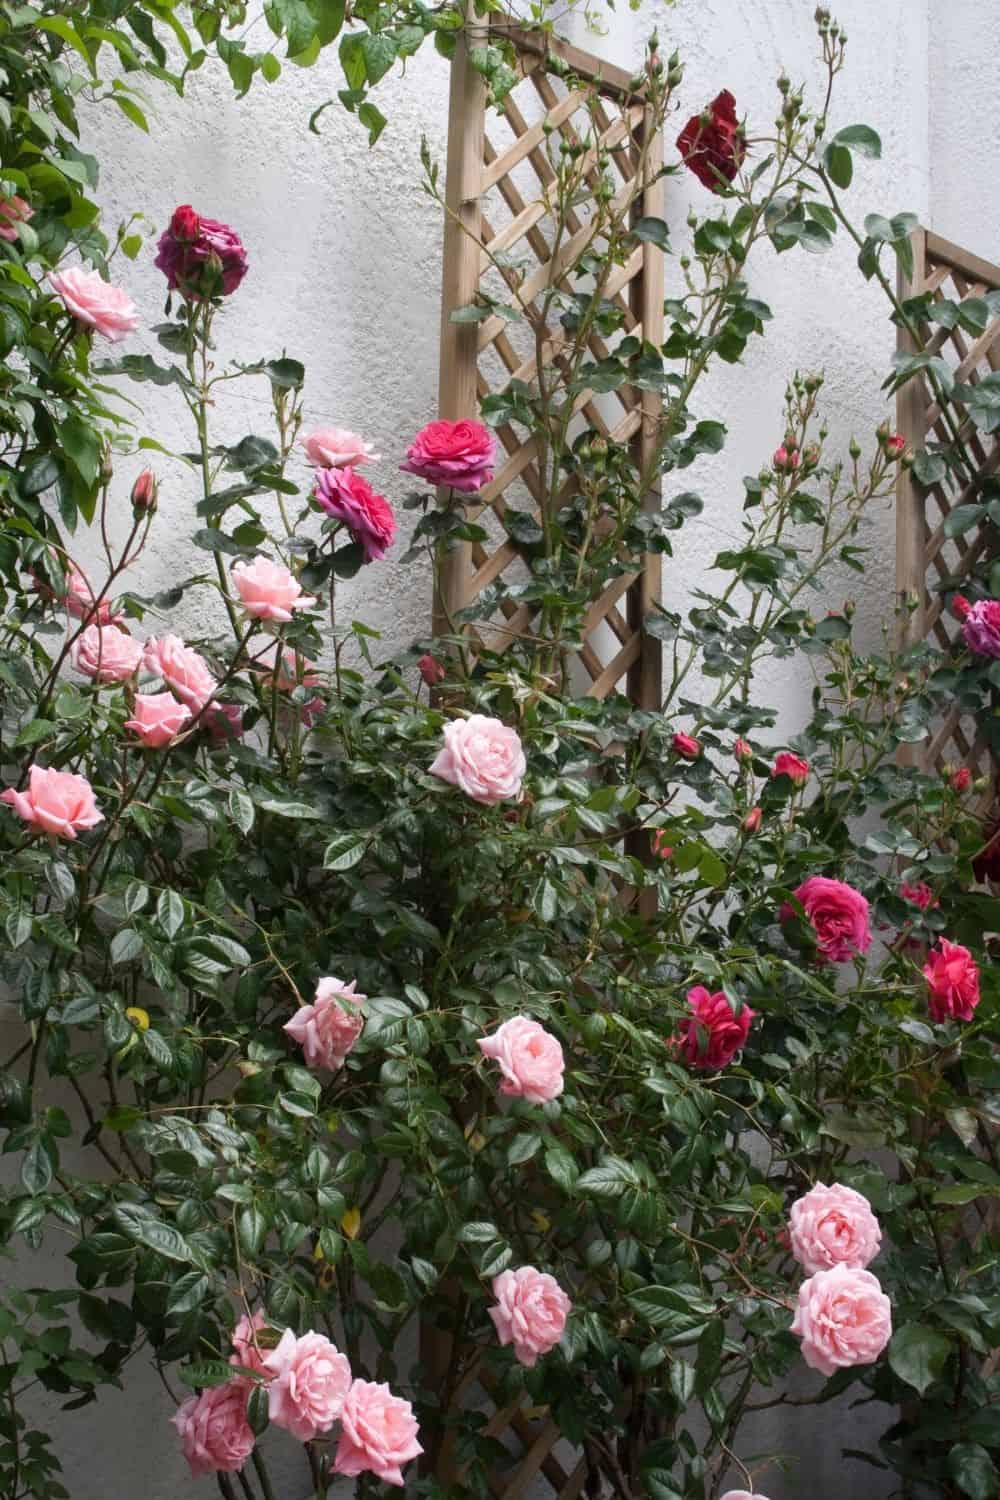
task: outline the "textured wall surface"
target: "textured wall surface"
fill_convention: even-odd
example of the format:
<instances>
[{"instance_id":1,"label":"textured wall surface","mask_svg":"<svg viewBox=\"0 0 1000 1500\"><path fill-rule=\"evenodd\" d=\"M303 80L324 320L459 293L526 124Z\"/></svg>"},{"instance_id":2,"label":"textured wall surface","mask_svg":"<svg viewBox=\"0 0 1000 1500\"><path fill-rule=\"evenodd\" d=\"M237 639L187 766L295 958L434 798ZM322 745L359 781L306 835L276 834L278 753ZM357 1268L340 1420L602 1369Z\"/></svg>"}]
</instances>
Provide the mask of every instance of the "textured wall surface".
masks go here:
<instances>
[{"instance_id":1,"label":"textured wall surface","mask_svg":"<svg viewBox=\"0 0 1000 1500\"><path fill-rule=\"evenodd\" d=\"M305 72L288 67L280 80L237 103L221 66L211 60L191 79L184 103L165 90L149 96L153 132L146 138L110 110L94 117L91 134L105 166L102 200L115 216L141 211L159 228L180 201L235 224L248 246L252 270L219 325L220 357L273 357L283 349L307 363L307 419L352 425L374 439L386 460L376 473L391 500L407 488L394 465L411 433L435 413L440 233L435 208L419 189L419 138L424 131L437 158L443 153L447 100L447 66L430 51L379 93L390 125L373 153L356 122L335 106L323 114L319 138L306 129L310 111L343 86L334 57ZM853 213L913 211L932 227L992 259L1000 256L1000 187L996 176L1000 123L995 107L995 61L1000 45L1000 0L843 0L834 8L850 37L848 66L837 85L832 124L871 123L883 136L883 161L860 163L849 198ZM754 291L772 305L776 321L739 367L724 367L697 395L698 415L725 418L730 434L724 455L682 483L702 490L706 512L679 535L676 558L665 565L665 599L672 605L707 574L717 548L739 538L743 474L757 471L780 438L782 388L795 369L826 371L825 409L834 443L869 437L886 412L879 389L893 345L881 295L859 279L851 246L842 239L828 256L762 254L750 273ZM724 85L733 89L752 136L774 116L778 70L819 90L812 0L644 0L637 14L620 7L602 40L578 30L575 40L622 63L635 62L652 27L685 58L684 113L697 109ZM139 1360L124 1393L105 1393L99 1407L62 1417L50 1406L73 1500L168 1500L216 1492L211 1482L189 1483L167 1423L172 1403ZM740 1441L743 1454L781 1449L790 1459L787 1479L767 1477L770 1500L839 1500L844 1493L886 1494L876 1471L840 1461L840 1445L863 1449L883 1424L881 1414L804 1409L761 1415ZM427 628L428 577L389 560L344 588L344 605L399 645ZM160 514L132 586L149 592L204 566L205 554L183 552L195 494L184 467L156 459L164 474ZM873 635L891 597L893 517L884 507L869 525L870 573L839 580L818 609L855 595L867 634ZM175 450L192 445L175 397L147 386L141 429ZM147 252L119 271L149 324L159 320L164 285ZM263 380L254 392L220 404L220 436L233 440L260 427L268 391ZM213 596L193 589L163 625L194 635L219 628ZM810 680L779 663L770 684L788 730L797 726ZM690 203L705 210L708 195L688 175L668 187L669 217L679 244ZM278 1481L281 1500L301 1500L306 1478L293 1462ZM21 1270L28 1285L58 1269L47 1258ZM126 523L129 464L122 462L120 531ZM153 336L139 334L124 350L158 352Z\"/></svg>"}]
</instances>

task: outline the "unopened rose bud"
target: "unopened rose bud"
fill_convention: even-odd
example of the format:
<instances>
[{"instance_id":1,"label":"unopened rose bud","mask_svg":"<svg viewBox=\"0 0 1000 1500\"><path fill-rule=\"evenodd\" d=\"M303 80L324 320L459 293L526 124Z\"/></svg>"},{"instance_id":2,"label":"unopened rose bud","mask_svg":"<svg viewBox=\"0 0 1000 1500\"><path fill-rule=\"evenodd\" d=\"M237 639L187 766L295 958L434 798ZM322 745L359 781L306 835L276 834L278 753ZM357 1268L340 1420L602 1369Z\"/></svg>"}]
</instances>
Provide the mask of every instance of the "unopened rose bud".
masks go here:
<instances>
[{"instance_id":1,"label":"unopened rose bud","mask_svg":"<svg viewBox=\"0 0 1000 1500\"><path fill-rule=\"evenodd\" d=\"M852 459L857 460L861 455L862 450L860 444L856 439L852 437L849 444L849 452Z\"/></svg>"},{"instance_id":2,"label":"unopened rose bud","mask_svg":"<svg viewBox=\"0 0 1000 1500\"><path fill-rule=\"evenodd\" d=\"M820 460L821 455L821 451L818 445L813 444L802 451L801 457L803 471L810 471L816 468Z\"/></svg>"},{"instance_id":3,"label":"unopened rose bud","mask_svg":"<svg viewBox=\"0 0 1000 1500\"><path fill-rule=\"evenodd\" d=\"M966 597L961 594L955 594L952 598L950 605L950 610L953 616L959 620L964 620L969 613L972 606Z\"/></svg>"},{"instance_id":4,"label":"unopened rose bud","mask_svg":"<svg viewBox=\"0 0 1000 1500\"><path fill-rule=\"evenodd\" d=\"M882 445L887 457L893 460L901 458L906 448L905 439L898 433L887 434L883 440Z\"/></svg>"},{"instance_id":5,"label":"unopened rose bud","mask_svg":"<svg viewBox=\"0 0 1000 1500\"><path fill-rule=\"evenodd\" d=\"M843 609L843 614L846 619L850 621L854 616L856 612L856 602L851 598L844 600Z\"/></svg>"},{"instance_id":6,"label":"unopened rose bud","mask_svg":"<svg viewBox=\"0 0 1000 1500\"><path fill-rule=\"evenodd\" d=\"M979 776L973 782L973 790L980 794L986 792L990 787L990 778L985 776Z\"/></svg>"},{"instance_id":7,"label":"unopened rose bud","mask_svg":"<svg viewBox=\"0 0 1000 1500\"><path fill-rule=\"evenodd\" d=\"M774 451L772 458L772 463L775 470L780 473L792 473L799 469L801 462L801 456L794 448L790 449L783 445Z\"/></svg>"},{"instance_id":8,"label":"unopened rose bud","mask_svg":"<svg viewBox=\"0 0 1000 1500\"><path fill-rule=\"evenodd\" d=\"M747 813L742 822L742 829L746 834L751 835L755 834L760 828L762 820L762 810L760 806L755 806Z\"/></svg>"},{"instance_id":9,"label":"unopened rose bud","mask_svg":"<svg viewBox=\"0 0 1000 1500\"><path fill-rule=\"evenodd\" d=\"M748 742L742 738L738 738L734 744L733 749L733 753L737 760L743 761L751 759L753 754L752 748Z\"/></svg>"},{"instance_id":10,"label":"unopened rose bud","mask_svg":"<svg viewBox=\"0 0 1000 1500\"><path fill-rule=\"evenodd\" d=\"M131 493L131 503L135 513L155 513L157 506L158 484L157 478L152 470L146 469L140 473L134 482Z\"/></svg>"},{"instance_id":11,"label":"unopened rose bud","mask_svg":"<svg viewBox=\"0 0 1000 1500\"><path fill-rule=\"evenodd\" d=\"M960 793L965 792L971 784L972 780L971 772L969 768L963 766L954 771L950 777L950 784L953 790Z\"/></svg>"},{"instance_id":12,"label":"unopened rose bud","mask_svg":"<svg viewBox=\"0 0 1000 1500\"><path fill-rule=\"evenodd\" d=\"M103 485L108 485L114 476L114 469L112 457L112 451L109 444L105 444L102 450L100 466L100 477Z\"/></svg>"},{"instance_id":13,"label":"unopened rose bud","mask_svg":"<svg viewBox=\"0 0 1000 1500\"><path fill-rule=\"evenodd\" d=\"M783 74L777 79L777 86L782 95L786 95L791 87L790 81L788 77Z\"/></svg>"},{"instance_id":14,"label":"unopened rose bud","mask_svg":"<svg viewBox=\"0 0 1000 1500\"><path fill-rule=\"evenodd\" d=\"M423 681L427 686L432 687L444 680L446 673L446 668L429 653L422 656L417 663L419 672Z\"/></svg>"}]
</instances>

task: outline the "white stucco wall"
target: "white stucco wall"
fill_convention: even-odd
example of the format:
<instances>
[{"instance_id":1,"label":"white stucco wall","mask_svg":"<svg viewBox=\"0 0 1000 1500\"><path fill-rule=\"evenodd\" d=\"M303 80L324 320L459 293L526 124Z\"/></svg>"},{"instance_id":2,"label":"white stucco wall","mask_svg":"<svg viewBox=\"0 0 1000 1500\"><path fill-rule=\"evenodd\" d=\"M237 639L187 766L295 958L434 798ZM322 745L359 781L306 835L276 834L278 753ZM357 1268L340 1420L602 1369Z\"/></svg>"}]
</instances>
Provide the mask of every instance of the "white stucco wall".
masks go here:
<instances>
[{"instance_id":1,"label":"white stucco wall","mask_svg":"<svg viewBox=\"0 0 1000 1500\"><path fill-rule=\"evenodd\" d=\"M108 109L91 126L104 167L102 199L112 216L142 210L160 228L177 202L187 202L238 227L250 252L251 271L219 326L220 355L250 359L286 351L307 364L308 420L352 425L374 439L387 461L376 472L391 500L407 488L394 463L412 431L435 414L440 239L436 209L418 189L420 132L442 158L447 106L447 66L429 50L379 91L390 125L373 153L358 125L335 106L323 114L319 138L305 129L310 111L343 85L333 56L306 73L290 67L274 87L256 84L249 98L237 103L219 63L209 60L180 103L166 89L148 97L153 133L145 137ZM994 102L995 60L1000 50L1000 0L843 0L834 8L850 37L849 65L838 82L832 124L871 123L884 139L882 162L859 162L849 201L857 212L912 210L943 233L994 259L1000 252L1000 188L996 176L1000 123ZM828 257L764 254L750 272L755 291L773 305L775 321L741 366L722 368L697 395L698 414L726 419L730 439L724 455L677 486L702 488L706 513L679 535L676 558L665 566L665 599L671 604L706 573L718 548L739 535L743 474L757 470L780 438L782 389L794 369L826 368L826 410L834 440L868 437L886 412L879 389L892 347L881 295L859 279L851 247L842 241ZM812 0L644 0L637 14L619 8L603 41L578 33L575 39L621 63L636 62L652 25L685 59L684 113L730 86L753 131L773 118L777 72L820 86ZM63 1416L50 1407L74 1500L141 1495L147 1500L215 1493L211 1483L189 1484L166 1422L171 1406L155 1379L137 1369L123 1394L106 1393L99 1408ZM800 1458L786 1481L767 1480L771 1499L839 1500L844 1493L881 1494L870 1470L841 1471L839 1445L863 1447L870 1434L856 1413L839 1430L827 1414L817 1423L805 1410L753 1433L752 1451L781 1447ZM427 629L427 575L389 560L343 588L344 605L399 645ZM132 586L149 593L204 565L206 555L183 550L195 493L185 470L156 459L164 477L159 517ZM893 516L887 507L872 519L870 575L839 581L829 603L852 593L870 634L891 598ZM131 387L147 404L142 428L173 449L191 446L176 397L150 387ZM149 253L118 270L150 324L160 317L164 286ZM220 413L222 434L233 440L258 427L264 381L253 398L238 396ZM679 244L689 204L705 209L708 195L688 175L669 186L669 218ZM785 722L794 729L808 683L782 664L771 680ZM170 618L170 627L192 635L216 628L202 595L192 592ZM118 530L127 525L127 464L123 463ZM298 1500L306 1485L288 1476L281 1500ZM123 347L158 352L147 333Z\"/></svg>"}]
</instances>

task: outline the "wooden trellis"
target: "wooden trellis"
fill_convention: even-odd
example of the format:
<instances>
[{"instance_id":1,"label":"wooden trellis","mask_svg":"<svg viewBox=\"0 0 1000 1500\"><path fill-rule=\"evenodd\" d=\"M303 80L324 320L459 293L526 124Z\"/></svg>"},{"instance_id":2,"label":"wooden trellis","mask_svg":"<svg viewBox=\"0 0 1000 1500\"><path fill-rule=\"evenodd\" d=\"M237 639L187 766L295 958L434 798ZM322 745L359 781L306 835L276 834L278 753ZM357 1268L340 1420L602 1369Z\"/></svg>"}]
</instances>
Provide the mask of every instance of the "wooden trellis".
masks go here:
<instances>
[{"instance_id":1,"label":"wooden trellis","mask_svg":"<svg viewBox=\"0 0 1000 1500\"><path fill-rule=\"evenodd\" d=\"M1000 471L1000 435L979 433L960 404L951 404L963 444L977 471L973 480L961 481L951 474L930 486L921 485L911 469L900 469L897 490L897 587L901 599L917 599L916 609L907 617L910 640L930 639L945 649L951 644L960 628L948 611L942 590L957 590L986 552L990 535L985 527L952 539L945 534L944 521L954 508L977 500L984 480ZM961 302L1000 288L1000 268L920 227L911 236L914 258L913 275L900 277L900 296L906 298L930 292L935 300ZM974 384L983 376L1000 369L1000 320L997 316L978 335L928 322L920 330L930 352L949 361L959 383ZM946 763L967 765L975 773L996 780L993 756L972 718L955 707L915 758L923 769L940 769ZM928 441L947 442L952 437L934 392L922 374L903 385L897 398L897 424L910 449L919 452ZM898 346L903 353L914 353L910 337L901 329Z\"/></svg>"},{"instance_id":2,"label":"wooden trellis","mask_svg":"<svg viewBox=\"0 0 1000 1500\"><path fill-rule=\"evenodd\" d=\"M652 138L640 169L640 146L651 127L651 112L625 72L571 46L513 28L471 24L452 64L446 195L439 399L440 416L453 420L477 415L480 399L516 380L530 384L537 375L535 352L540 300L552 286L568 287L568 272L590 241L588 203L573 206L568 237L553 255L545 193L555 177L544 144L554 139L576 144L595 119L616 171L615 205L636 217L662 217L661 142ZM501 577L516 579L523 564L502 523L507 504L536 512L543 498L536 440L523 441L511 425L499 427L500 461L495 477L466 507L467 514L491 533L487 542L460 545L445 558L435 610L435 631L446 635L457 613ZM580 657L589 694L601 698L624 682L629 696L642 707L660 706L661 646L641 632L642 621L660 595L660 558L649 555L640 571L617 579L589 610ZM663 251L643 241L615 272L604 294L622 310L625 334L663 343ZM575 399L582 418L606 438L631 445L637 465L644 467L655 451L661 397L625 386L608 398L585 392ZM507 274L527 312L525 326L531 337L518 344L517 329L498 315L478 323L452 323L451 313L474 302L480 289L505 292L491 255L524 254L530 265ZM517 48L519 82L487 122L484 80L469 62L467 48L485 44L502 32ZM494 649L502 650L531 626L533 606L504 599L488 634ZM565 335L560 327L541 329L543 360L557 362ZM597 360L613 352L595 331L588 342ZM551 70L553 56L571 71L566 83ZM660 491L655 487L644 499L648 510L659 509Z\"/></svg>"}]
</instances>

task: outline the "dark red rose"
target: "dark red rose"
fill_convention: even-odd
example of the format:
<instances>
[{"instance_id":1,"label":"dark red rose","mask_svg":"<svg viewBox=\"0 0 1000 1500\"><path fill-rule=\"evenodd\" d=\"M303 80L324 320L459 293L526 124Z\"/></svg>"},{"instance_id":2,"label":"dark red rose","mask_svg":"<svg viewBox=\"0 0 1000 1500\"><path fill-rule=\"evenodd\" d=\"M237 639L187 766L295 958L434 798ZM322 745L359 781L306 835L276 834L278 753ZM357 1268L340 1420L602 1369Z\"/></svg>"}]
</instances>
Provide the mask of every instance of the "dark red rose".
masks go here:
<instances>
[{"instance_id":1,"label":"dark red rose","mask_svg":"<svg viewBox=\"0 0 1000 1500\"><path fill-rule=\"evenodd\" d=\"M231 294L239 285L249 268L246 251L238 235L231 227L213 219L200 216L188 205L183 205L174 212L169 226L160 237L154 264L166 275L169 288L192 300Z\"/></svg>"},{"instance_id":2,"label":"dark red rose","mask_svg":"<svg viewBox=\"0 0 1000 1500\"><path fill-rule=\"evenodd\" d=\"M200 218L190 205L181 205L175 210L170 223L170 232L177 241L191 242L197 239L200 229Z\"/></svg>"},{"instance_id":3,"label":"dark red rose","mask_svg":"<svg viewBox=\"0 0 1000 1500\"><path fill-rule=\"evenodd\" d=\"M712 191L719 192L725 183L733 181L746 155L746 146L736 114L734 97L730 91L724 89L702 113L691 117L678 137L677 146L685 165L691 169L703 185Z\"/></svg>"}]
</instances>

